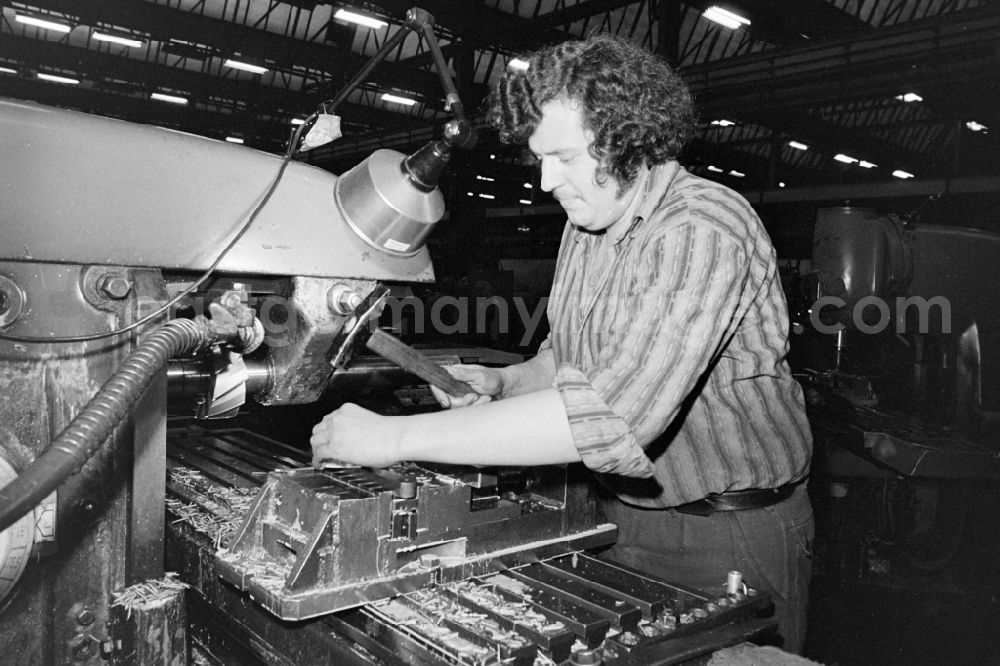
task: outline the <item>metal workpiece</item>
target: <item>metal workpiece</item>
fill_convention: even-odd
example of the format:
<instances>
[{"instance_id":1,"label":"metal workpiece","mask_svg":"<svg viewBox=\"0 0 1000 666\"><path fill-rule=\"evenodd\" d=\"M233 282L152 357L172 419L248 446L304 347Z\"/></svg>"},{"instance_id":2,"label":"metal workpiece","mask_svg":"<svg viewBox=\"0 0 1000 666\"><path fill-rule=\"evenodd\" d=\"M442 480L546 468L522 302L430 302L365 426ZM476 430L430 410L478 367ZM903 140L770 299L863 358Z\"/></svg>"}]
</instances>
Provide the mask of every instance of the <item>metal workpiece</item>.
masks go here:
<instances>
[{"instance_id":1,"label":"metal workpiece","mask_svg":"<svg viewBox=\"0 0 1000 666\"><path fill-rule=\"evenodd\" d=\"M271 654L281 654L294 663L489 666L503 664L677 664L773 629L773 621L755 617L767 609L770 600L749 588L726 594L726 572L720 572L718 590L695 590L584 552L614 539L606 526L578 530L571 538L525 543L533 530L523 516L501 521L467 506L496 508L504 493L487 483L510 472L475 474L463 467L402 465L392 469L338 468L321 472L301 468L309 454L243 430L207 429L193 426L170 436L168 499L171 566L192 588L188 603L200 619L191 625L201 644L219 646L220 631L242 643L241 663L266 663ZM386 564L390 544L400 567L391 576L358 579L341 587L322 585L353 566L355 572ZM559 476L555 470L517 486L534 488L543 513L559 513L554 497L566 494L550 485ZM274 609L301 609L350 598L360 604L290 623L277 619ZM319 511L331 544L308 566L295 568L303 547L319 543L307 527ZM451 518L474 525L455 544L440 537ZM486 531L498 532L503 548L494 542L477 555L469 555ZM296 569L314 580L298 592L284 583ZM399 530L401 514L417 518L412 535ZM399 490L411 480L417 484L415 498ZM429 523L421 508L443 507ZM261 481L272 500L262 500L257 491ZM284 472L263 478L260 471L270 467ZM461 511L455 498L465 496ZM239 544L249 536L249 550Z\"/></svg>"},{"instance_id":2,"label":"metal workpiece","mask_svg":"<svg viewBox=\"0 0 1000 666\"><path fill-rule=\"evenodd\" d=\"M565 489L555 488L552 497L544 495L544 487L522 495L493 496L488 502L476 502L472 488L455 478L409 463L382 470L351 468L322 470L302 469L271 473L254 505L227 549L219 552L216 565L223 578L245 590L282 619L304 619L427 586L436 580L457 580L493 572L519 562L518 556L530 551L529 562L545 549L580 547L610 543L616 534L613 525L599 524L592 503L588 521L565 516ZM406 484L416 481L416 496L410 499Z\"/></svg>"}]
</instances>

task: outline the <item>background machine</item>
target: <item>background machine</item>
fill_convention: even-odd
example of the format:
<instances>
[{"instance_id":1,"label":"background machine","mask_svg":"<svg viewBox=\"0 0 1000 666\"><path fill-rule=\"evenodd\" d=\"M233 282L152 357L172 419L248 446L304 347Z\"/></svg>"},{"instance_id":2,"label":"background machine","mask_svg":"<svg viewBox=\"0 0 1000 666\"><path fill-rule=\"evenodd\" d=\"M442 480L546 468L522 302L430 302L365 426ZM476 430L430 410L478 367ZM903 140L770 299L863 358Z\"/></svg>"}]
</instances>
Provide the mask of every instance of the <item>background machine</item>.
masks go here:
<instances>
[{"instance_id":1,"label":"background machine","mask_svg":"<svg viewBox=\"0 0 1000 666\"><path fill-rule=\"evenodd\" d=\"M351 359L352 332L375 324L389 284L430 282L435 278L424 240L444 211L436 180L451 150L472 140L451 82L442 78L455 119L438 139L410 157L382 149L340 177L292 160L301 138L296 132L284 158L205 138L16 101L0 100L0 199L0 621L3 660L20 664L183 664L189 657L189 638L221 663L599 663L670 663L755 633L770 624L754 618L769 602L722 571L718 590L694 590L622 569L583 551L613 542L616 528L600 521L584 484L566 467L539 471L444 469L409 464L386 470L309 468L306 450L251 431L168 424L168 409L199 417L233 415L249 396L266 408L313 403ZM406 27L432 36L427 15L414 9Z\"/></svg>"}]
</instances>

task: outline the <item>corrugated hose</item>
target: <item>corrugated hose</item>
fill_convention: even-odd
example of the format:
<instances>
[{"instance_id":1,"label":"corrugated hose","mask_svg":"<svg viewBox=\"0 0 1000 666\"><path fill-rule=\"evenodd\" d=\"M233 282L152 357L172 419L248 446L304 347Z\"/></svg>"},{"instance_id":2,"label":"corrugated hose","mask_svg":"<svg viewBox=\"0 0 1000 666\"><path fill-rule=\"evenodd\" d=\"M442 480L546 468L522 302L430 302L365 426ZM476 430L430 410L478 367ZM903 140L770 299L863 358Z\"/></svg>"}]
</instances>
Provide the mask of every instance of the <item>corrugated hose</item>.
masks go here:
<instances>
[{"instance_id":1,"label":"corrugated hose","mask_svg":"<svg viewBox=\"0 0 1000 666\"><path fill-rule=\"evenodd\" d=\"M69 424L35 460L13 481L0 490L0 532L15 523L64 482L71 475L78 472L117 426L128 414L156 374L162 370L171 358L200 350L218 341L219 336L207 319L174 319L162 325L139 342L137 347Z\"/></svg>"}]
</instances>

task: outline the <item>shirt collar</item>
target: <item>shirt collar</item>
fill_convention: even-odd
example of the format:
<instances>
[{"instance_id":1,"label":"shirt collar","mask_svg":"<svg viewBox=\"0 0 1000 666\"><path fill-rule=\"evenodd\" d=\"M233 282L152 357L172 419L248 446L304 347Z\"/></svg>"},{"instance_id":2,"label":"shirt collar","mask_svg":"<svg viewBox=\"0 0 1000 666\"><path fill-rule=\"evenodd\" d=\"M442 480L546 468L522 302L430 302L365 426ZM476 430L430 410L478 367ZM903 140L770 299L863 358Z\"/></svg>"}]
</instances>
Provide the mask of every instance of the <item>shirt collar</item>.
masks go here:
<instances>
[{"instance_id":1,"label":"shirt collar","mask_svg":"<svg viewBox=\"0 0 1000 666\"><path fill-rule=\"evenodd\" d=\"M635 239L640 233L643 222L651 216L659 206L664 195L683 168L676 160L670 160L662 164L653 166L650 170L642 191L636 195L642 198L631 224L626 231L615 241L614 245L618 246L625 240ZM593 238L594 234L577 229L575 242L580 243L589 238Z\"/></svg>"},{"instance_id":2,"label":"shirt collar","mask_svg":"<svg viewBox=\"0 0 1000 666\"><path fill-rule=\"evenodd\" d=\"M624 234L615 241L616 246L626 240L631 240L638 236L643 222L651 216L659 206L664 192L668 189L682 167L675 159L659 165L655 165L651 168L641 191L637 196L641 197L640 203L634 214L634 219Z\"/></svg>"}]
</instances>

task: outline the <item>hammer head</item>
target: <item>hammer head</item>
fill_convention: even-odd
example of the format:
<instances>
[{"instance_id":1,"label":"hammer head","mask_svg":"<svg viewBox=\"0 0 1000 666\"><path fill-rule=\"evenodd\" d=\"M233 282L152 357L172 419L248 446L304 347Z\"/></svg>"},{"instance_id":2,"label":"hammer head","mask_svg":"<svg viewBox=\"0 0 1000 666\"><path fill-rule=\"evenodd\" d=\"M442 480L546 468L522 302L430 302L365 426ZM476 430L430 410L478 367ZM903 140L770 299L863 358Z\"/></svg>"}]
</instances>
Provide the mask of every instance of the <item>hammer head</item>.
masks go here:
<instances>
[{"instance_id":1,"label":"hammer head","mask_svg":"<svg viewBox=\"0 0 1000 666\"><path fill-rule=\"evenodd\" d=\"M344 369L356 351L360 348L364 348L375 327L387 300L389 288L380 284L355 310L353 317L345 324L335 338L327 354L327 359L336 372Z\"/></svg>"}]
</instances>

